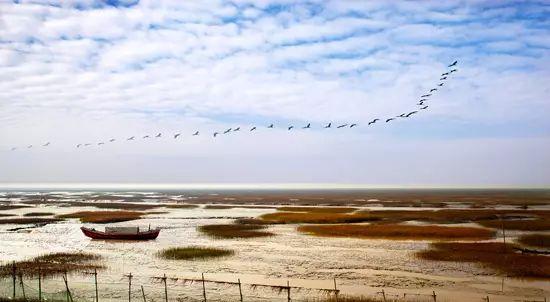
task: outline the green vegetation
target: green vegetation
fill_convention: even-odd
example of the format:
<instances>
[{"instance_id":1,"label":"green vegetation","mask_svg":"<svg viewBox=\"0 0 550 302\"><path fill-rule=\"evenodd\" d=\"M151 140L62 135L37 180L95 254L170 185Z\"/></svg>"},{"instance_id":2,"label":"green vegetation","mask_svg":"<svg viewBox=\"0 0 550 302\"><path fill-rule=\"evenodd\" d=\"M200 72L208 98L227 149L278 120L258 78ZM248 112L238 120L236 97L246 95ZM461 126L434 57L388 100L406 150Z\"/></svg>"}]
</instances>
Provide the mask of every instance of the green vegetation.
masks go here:
<instances>
[{"instance_id":1,"label":"green vegetation","mask_svg":"<svg viewBox=\"0 0 550 302\"><path fill-rule=\"evenodd\" d=\"M550 248L550 235L546 234L530 234L526 235L523 235L519 237L517 241L520 243L524 245L541 248Z\"/></svg>"},{"instance_id":2,"label":"green vegetation","mask_svg":"<svg viewBox=\"0 0 550 302\"><path fill-rule=\"evenodd\" d=\"M224 257L233 255L234 253L232 250L215 248L201 247L176 247L174 248L169 248L162 250L157 253L157 256L164 259L173 260L189 260L202 259Z\"/></svg>"},{"instance_id":3,"label":"green vegetation","mask_svg":"<svg viewBox=\"0 0 550 302\"><path fill-rule=\"evenodd\" d=\"M96 263L102 258L100 256L93 254L76 252L74 253L59 253L47 254L33 258L29 260L17 262L15 264L16 270L26 276L37 276L39 271L44 276L50 276L61 275L67 272L84 272L90 270L103 268L104 267ZM0 277L5 277L12 274L12 263L8 263L0 266Z\"/></svg>"},{"instance_id":4,"label":"green vegetation","mask_svg":"<svg viewBox=\"0 0 550 302\"><path fill-rule=\"evenodd\" d=\"M55 213L45 212L29 212L31 213L26 213L22 216L29 217L34 217L49 216L53 216L54 214Z\"/></svg>"},{"instance_id":5,"label":"green vegetation","mask_svg":"<svg viewBox=\"0 0 550 302\"><path fill-rule=\"evenodd\" d=\"M273 236L274 234L270 232L262 230L268 229L266 225L242 224L217 224L213 225L207 225L199 226L198 229L200 232L204 233L209 236L215 238L224 239L247 238L264 237Z\"/></svg>"},{"instance_id":6,"label":"green vegetation","mask_svg":"<svg viewBox=\"0 0 550 302\"><path fill-rule=\"evenodd\" d=\"M421 226L417 225L389 224L376 224L372 225L356 224L341 224L339 225L307 225L298 227L298 231L313 235L327 237L365 238L379 239L377 238L392 239L421 240L431 239L442 240L450 240L455 239L468 240L489 239L494 236L494 231L481 228L463 227L450 227L434 225Z\"/></svg>"},{"instance_id":7,"label":"green vegetation","mask_svg":"<svg viewBox=\"0 0 550 302\"><path fill-rule=\"evenodd\" d=\"M537 278L550 279L550 257L540 255L526 254L522 254L515 252L516 246L512 244L506 244L494 242L478 242L474 243L454 242L439 242L431 244L430 249L416 253L418 258L428 260L463 262L469 262L480 263L482 266L491 268L502 274L505 274L510 277L533 278Z\"/></svg>"},{"instance_id":8,"label":"green vegetation","mask_svg":"<svg viewBox=\"0 0 550 302\"><path fill-rule=\"evenodd\" d=\"M140 219L143 215L147 214L146 212L126 211L82 211L69 214L55 216L61 218L79 218L81 222L86 223L108 223L121 222L135 220Z\"/></svg>"}]
</instances>

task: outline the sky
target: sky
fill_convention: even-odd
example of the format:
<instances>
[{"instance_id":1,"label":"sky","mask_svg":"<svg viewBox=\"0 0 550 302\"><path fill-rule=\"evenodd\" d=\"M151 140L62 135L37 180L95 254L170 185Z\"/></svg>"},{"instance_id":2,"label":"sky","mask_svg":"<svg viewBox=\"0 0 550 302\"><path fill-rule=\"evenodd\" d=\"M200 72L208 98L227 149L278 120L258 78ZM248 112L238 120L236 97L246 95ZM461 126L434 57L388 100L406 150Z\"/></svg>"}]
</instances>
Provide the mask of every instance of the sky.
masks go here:
<instances>
[{"instance_id":1,"label":"sky","mask_svg":"<svg viewBox=\"0 0 550 302\"><path fill-rule=\"evenodd\" d=\"M142 1L49 1L0 1L0 183L288 183L349 184L380 186L549 186L550 177L550 1L328 1L324 0ZM385 119L418 109L419 97L437 85L441 74L457 59L457 69L425 104L430 107L412 116L385 123ZM329 121L335 125L357 123L357 127L323 129ZM215 137L211 134L230 128L241 127L241 131ZM162 133L162 138L141 138ZM367 123L375 118L382 120L372 125ZM300 129L310 122L312 129ZM76 148L77 143L91 146ZM265 128L273 122L274 129Z\"/></svg>"}]
</instances>

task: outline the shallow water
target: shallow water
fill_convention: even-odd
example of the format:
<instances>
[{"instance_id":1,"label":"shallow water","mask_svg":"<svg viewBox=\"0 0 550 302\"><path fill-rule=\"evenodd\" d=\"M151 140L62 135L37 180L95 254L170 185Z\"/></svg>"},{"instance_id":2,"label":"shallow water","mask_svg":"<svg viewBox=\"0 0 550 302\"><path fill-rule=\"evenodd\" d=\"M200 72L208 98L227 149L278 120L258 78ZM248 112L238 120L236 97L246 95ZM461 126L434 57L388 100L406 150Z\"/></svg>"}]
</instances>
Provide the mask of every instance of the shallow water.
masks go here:
<instances>
[{"instance_id":1,"label":"shallow water","mask_svg":"<svg viewBox=\"0 0 550 302\"><path fill-rule=\"evenodd\" d=\"M144 285L147 296L159 300L163 300L164 290L161 282L150 277L164 275L181 280L168 280L169 297L185 299L202 299L202 288L200 283L184 284L181 278L200 278L202 272L208 280L236 281L240 279L243 284L258 283L285 286L289 280L291 286L301 286L315 288L334 288L334 277L338 288L344 293L377 296L383 288L388 297L394 295L414 297L424 301L431 301L432 290L436 292L438 301L481 301L482 297L489 295L492 301L535 300L550 295L550 281L531 281L503 278L475 264L444 262L422 261L415 258L414 253L427 247L429 241L402 241L314 237L298 233L295 225L277 225L269 227L276 237L228 240L212 239L198 232L197 225L230 223L233 218L252 217L275 211L271 209L238 208L228 209L205 209L201 207L190 209L171 209L159 208L151 211L170 211L165 214L152 214L138 221L117 224L162 227L158 240L143 242L120 242L92 240L84 236L80 230L81 222L73 220L17 232L6 232L14 225L0 225L0 261L21 260L45 253L67 251L84 251L100 254L107 269L99 272L100 294L102 301L127 299L127 278L123 276L132 272L133 295L137 299L141 299L140 285ZM236 251L236 255L218 260L198 261L177 261L160 259L154 254L164 247L195 245L229 248ZM248 286L242 286L248 301L286 301L286 292L279 293L270 289L257 288L253 290ZM75 295L91 301L94 294L92 276L70 276L70 283ZM207 293L210 298L222 301L239 300L237 287L207 283ZM84 210L99 210L91 207L62 207L54 205L35 207L1 212L19 214L41 211L60 213L68 213ZM306 297L321 297L322 293L318 291L297 291L292 289L293 302ZM46 280L43 288L62 290L64 285L60 280ZM35 284L35 280L28 280L29 285ZM104 226L89 224L99 229ZM69 198L79 199L73 195Z\"/></svg>"}]
</instances>

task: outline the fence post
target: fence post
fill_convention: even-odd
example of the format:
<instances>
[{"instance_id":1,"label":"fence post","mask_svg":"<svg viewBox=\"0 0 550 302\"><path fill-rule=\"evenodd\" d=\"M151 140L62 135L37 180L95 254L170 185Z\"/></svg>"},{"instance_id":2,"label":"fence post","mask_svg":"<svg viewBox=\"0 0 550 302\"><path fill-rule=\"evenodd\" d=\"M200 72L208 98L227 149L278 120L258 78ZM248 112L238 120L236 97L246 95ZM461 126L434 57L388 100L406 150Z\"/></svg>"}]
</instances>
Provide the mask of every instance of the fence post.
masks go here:
<instances>
[{"instance_id":1,"label":"fence post","mask_svg":"<svg viewBox=\"0 0 550 302\"><path fill-rule=\"evenodd\" d=\"M434 302L438 301L436 299L436 296L437 298L435 291L433 291L433 294L432 294Z\"/></svg>"},{"instance_id":2,"label":"fence post","mask_svg":"<svg viewBox=\"0 0 550 302\"><path fill-rule=\"evenodd\" d=\"M67 271L65 271L63 277L66 288L67 294L67 302L73 302L72 294L71 293L68 284Z\"/></svg>"},{"instance_id":3,"label":"fence post","mask_svg":"<svg viewBox=\"0 0 550 302\"><path fill-rule=\"evenodd\" d=\"M96 302L99 302L98 288L97 275L97 269L94 269L94 275L95 291L95 298Z\"/></svg>"},{"instance_id":4,"label":"fence post","mask_svg":"<svg viewBox=\"0 0 550 302\"><path fill-rule=\"evenodd\" d=\"M207 300L206 295L205 284L204 273L200 273L202 274L202 282L203 294L204 302L208 301Z\"/></svg>"},{"instance_id":5,"label":"fence post","mask_svg":"<svg viewBox=\"0 0 550 302\"><path fill-rule=\"evenodd\" d=\"M28 300L26 298L25 290L24 286L22 273L19 273L20 284L21 286L23 298L24 301Z\"/></svg>"},{"instance_id":6,"label":"fence post","mask_svg":"<svg viewBox=\"0 0 550 302\"><path fill-rule=\"evenodd\" d=\"M12 272L13 290L13 299L17 298L16 297L16 266L15 261L13 261L12 266Z\"/></svg>"},{"instance_id":7,"label":"fence post","mask_svg":"<svg viewBox=\"0 0 550 302\"><path fill-rule=\"evenodd\" d=\"M336 278L333 279L334 283L335 297L335 301L338 302L338 292L337 287Z\"/></svg>"},{"instance_id":8,"label":"fence post","mask_svg":"<svg viewBox=\"0 0 550 302\"><path fill-rule=\"evenodd\" d=\"M130 273L127 275L128 279L128 302L131 302L131 286L132 276L133 278L132 273Z\"/></svg>"},{"instance_id":9,"label":"fence post","mask_svg":"<svg viewBox=\"0 0 550 302\"><path fill-rule=\"evenodd\" d=\"M384 289L382 289L381 294L382 292L383 300L385 302L386 302L386 297Z\"/></svg>"},{"instance_id":10,"label":"fence post","mask_svg":"<svg viewBox=\"0 0 550 302\"><path fill-rule=\"evenodd\" d=\"M146 299L144 291L143 285L141 285L141 293L142 291L143 302L146 302Z\"/></svg>"},{"instance_id":11,"label":"fence post","mask_svg":"<svg viewBox=\"0 0 550 302\"><path fill-rule=\"evenodd\" d=\"M165 274L164 274L162 279L164 283L165 297L165 302L168 302L167 286L167 278Z\"/></svg>"},{"instance_id":12,"label":"fence post","mask_svg":"<svg viewBox=\"0 0 550 302\"><path fill-rule=\"evenodd\" d=\"M243 302L243 298L241 284L240 277L238 280L238 284L240 297L240 301Z\"/></svg>"},{"instance_id":13,"label":"fence post","mask_svg":"<svg viewBox=\"0 0 550 302\"><path fill-rule=\"evenodd\" d=\"M38 271L38 283L39 299L38 297L39 301L40 302L42 301L42 294L41 277L41 269L39 266Z\"/></svg>"},{"instance_id":14,"label":"fence post","mask_svg":"<svg viewBox=\"0 0 550 302\"><path fill-rule=\"evenodd\" d=\"M291 301L290 288L289 282L287 279L287 301L289 302Z\"/></svg>"}]
</instances>

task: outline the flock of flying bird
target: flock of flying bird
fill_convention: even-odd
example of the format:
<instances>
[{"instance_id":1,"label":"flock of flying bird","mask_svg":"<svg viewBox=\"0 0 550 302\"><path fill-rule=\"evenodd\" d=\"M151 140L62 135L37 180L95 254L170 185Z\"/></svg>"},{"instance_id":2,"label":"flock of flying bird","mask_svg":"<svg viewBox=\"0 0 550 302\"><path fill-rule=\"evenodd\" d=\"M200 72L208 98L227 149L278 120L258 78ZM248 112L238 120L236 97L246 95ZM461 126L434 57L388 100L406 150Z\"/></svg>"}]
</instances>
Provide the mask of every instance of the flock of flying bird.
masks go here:
<instances>
[{"instance_id":1,"label":"flock of flying bird","mask_svg":"<svg viewBox=\"0 0 550 302\"><path fill-rule=\"evenodd\" d=\"M455 60L452 64L448 65L449 70L441 74L437 87L432 88L425 94L421 96L419 102L417 103L418 109L407 113L403 113L397 116L384 119L386 124L387 123L399 118L408 118L422 110L428 109L429 105L425 105L429 100L433 93L437 91L440 87L444 86L445 82L450 76L453 73L457 72L456 66L459 62ZM353 128L359 125L356 123L346 123L335 126L330 122L323 127L324 129L335 128L339 129L346 128ZM241 127L237 127L235 128L229 128L223 131L217 132L213 132L212 135L214 138L220 135L225 135L233 132L237 132L241 131ZM80 143L75 146L78 148L90 146L95 144L89 143ZM382 119L376 118L366 124L369 126L376 123ZM124 140L128 141L132 141L136 140L137 136L132 136ZM302 129L308 129L312 128L311 123L310 123L300 128ZM251 132L258 130L258 126L254 126L247 130ZM296 128L294 125L289 125L286 130L290 131ZM176 139L181 136L181 133L176 133L172 135L174 139ZM163 133L154 134L154 138L161 138ZM116 138L111 138L106 142L111 143L116 142ZM272 123L265 128L271 129L275 128L274 124ZM48 147L51 142L47 142L41 145L43 147ZM191 136L196 136L200 135L200 131L196 131ZM146 139L153 138L149 135L146 135L141 138ZM105 142L94 143L99 146L105 145ZM33 145L27 145L27 149L33 148ZM10 149L14 151L18 149L16 146Z\"/></svg>"}]
</instances>

